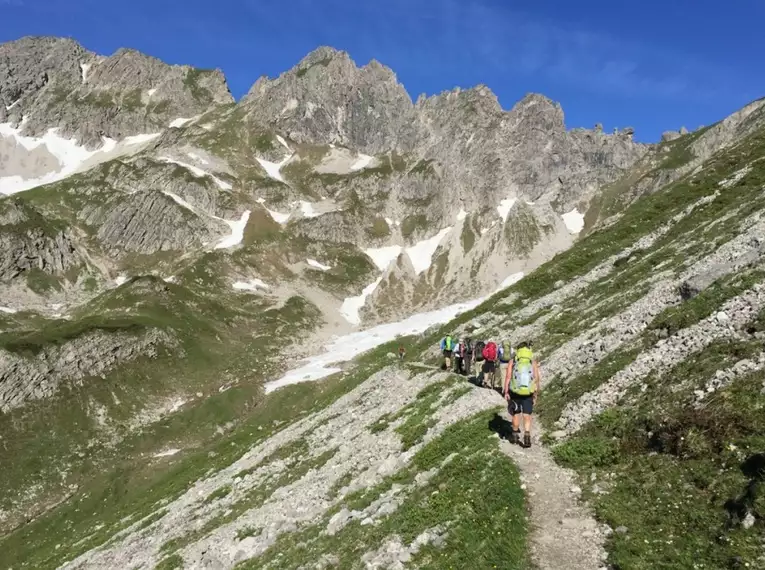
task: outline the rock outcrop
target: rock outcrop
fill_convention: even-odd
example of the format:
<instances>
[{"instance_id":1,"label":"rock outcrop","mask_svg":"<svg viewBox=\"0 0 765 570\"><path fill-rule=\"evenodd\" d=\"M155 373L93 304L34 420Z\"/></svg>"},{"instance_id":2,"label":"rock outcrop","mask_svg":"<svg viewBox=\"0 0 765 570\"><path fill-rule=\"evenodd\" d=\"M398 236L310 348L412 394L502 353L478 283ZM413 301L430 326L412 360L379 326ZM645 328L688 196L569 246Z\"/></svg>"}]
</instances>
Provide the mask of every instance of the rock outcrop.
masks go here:
<instances>
[{"instance_id":1,"label":"rock outcrop","mask_svg":"<svg viewBox=\"0 0 765 570\"><path fill-rule=\"evenodd\" d=\"M139 358L155 358L161 348L177 348L177 341L167 332L157 329L148 329L137 333L121 332L102 332L97 329L61 345L48 345L33 356L0 349L0 411L5 412L23 405L27 402L52 396L64 383L75 383L89 377L105 374L121 364Z\"/></svg>"}]
</instances>

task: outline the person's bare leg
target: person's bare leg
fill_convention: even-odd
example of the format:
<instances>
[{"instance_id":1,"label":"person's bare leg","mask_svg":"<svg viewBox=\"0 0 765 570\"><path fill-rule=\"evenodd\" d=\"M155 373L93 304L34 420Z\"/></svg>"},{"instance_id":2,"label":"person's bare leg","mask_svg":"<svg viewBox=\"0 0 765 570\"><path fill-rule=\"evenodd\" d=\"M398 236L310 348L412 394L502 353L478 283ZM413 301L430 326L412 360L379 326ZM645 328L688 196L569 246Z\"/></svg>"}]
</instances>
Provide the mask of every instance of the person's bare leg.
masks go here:
<instances>
[{"instance_id":1,"label":"person's bare leg","mask_svg":"<svg viewBox=\"0 0 765 570\"><path fill-rule=\"evenodd\" d=\"M531 448L531 432L532 416L528 414L524 414L524 448Z\"/></svg>"},{"instance_id":2,"label":"person's bare leg","mask_svg":"<svg viewBox=\"0 0 765 570\"><path fill-rule=\"evenodd\" d=\"M512 418L512 422L513 430L517 432L520 428L520 415L516 413L517 414L513 414Z\"/></svg>"},{"instance_id":3,"label":"person's bare leg","mask_svg":"<svg viewBox=\"0 0 765 570\"><path fill-rule=\"evenodd\" d=\"M520 424L520 414L515 412L512 416L512 427L513 433L511 438L511 442L516 445L521 443Z\"/></svg>"}]
</instances>

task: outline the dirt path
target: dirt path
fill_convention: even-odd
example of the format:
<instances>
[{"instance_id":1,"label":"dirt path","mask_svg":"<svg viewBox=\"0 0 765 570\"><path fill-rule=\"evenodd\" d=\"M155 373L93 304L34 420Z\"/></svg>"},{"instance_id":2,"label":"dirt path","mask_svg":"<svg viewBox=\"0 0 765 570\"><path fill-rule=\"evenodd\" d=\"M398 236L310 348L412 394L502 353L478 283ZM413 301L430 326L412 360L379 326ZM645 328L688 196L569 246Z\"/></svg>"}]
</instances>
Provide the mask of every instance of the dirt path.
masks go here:
<instances>
[{"instance_id":1,"label":"dirt path","mask_svg":"<svg viewBox=\"0 0 765 570\"><path fill-rule=\"evenodd\" d=\"M531 449L525 449L508 441L511 430L511 418L505 409L493 428L501 437L500 449L513 460L520 472L530 507L530 544L532 561L538 570L596 570L607 568L605 551L603 546L605 538L602 530L591 514L587 506L579 501L579 489L573 472L558 465L552 457L548 449L541 444L541 438L544 432L535 421ZM412 368L439 370L439 368L420 362L409 362ZM498 392L496 396L498 405L504 404L504 400Z\"/></svg>"},{"instance_id":2,"label":"dirt path","mask_svg":"<svg viewBox=\"0 0 765 570\"><path fill-rule=\"evenodd\" d=\"M539 570L597 570L606 567L603 533L586 506L579 502L575 478L571 472L557 465L551 456L549 450L541 445L540 438L542 433L536 424L532 448L524 449L504 439L500 442L501 450L513 459L520 471L530 506L530 536L532 559ZM510 418L505 410L502 417L509 422Z\"/></svg>"}]
</instances>

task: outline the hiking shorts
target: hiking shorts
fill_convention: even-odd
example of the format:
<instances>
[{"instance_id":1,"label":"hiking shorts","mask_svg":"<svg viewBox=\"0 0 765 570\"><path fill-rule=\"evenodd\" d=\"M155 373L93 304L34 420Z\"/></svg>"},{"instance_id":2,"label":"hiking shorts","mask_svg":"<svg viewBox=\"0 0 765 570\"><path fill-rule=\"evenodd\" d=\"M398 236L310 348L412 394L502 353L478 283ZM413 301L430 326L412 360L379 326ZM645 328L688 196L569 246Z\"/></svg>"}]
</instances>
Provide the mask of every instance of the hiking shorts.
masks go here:
<instances>
[{"instance_id":1,"label":"hiking shorts","mask_svg":"<svg viewBox=\"0 0 765 570\"><path fill-rule=\"evenodd\" d=\"M510 394L510 401L508 407L508 412L512 415L519 414L532 415L533 411L533 395L519 395L512 392Z\"/></svg>"},{"instance_id":2,"label":"hiking shorts","mask_svg":"<svg viewBox=\"0 0 765 570\"><path fill-rule=\"evenodd\" d=\"M495 363L494 361L484 360L482 370L484 374L490 374L494 373L495 369Z\"/></svg>"},{"instance_id":3,"label":"hiking shorts","mask_svg":"<svg viewBox=\"0 0 765 570\"><path fill-rule=\"evenodd\" d=\"M443 356L446 358L451 358L453 354L453 351L449 350L443 350Z\"/></svg>"}]
</instances>

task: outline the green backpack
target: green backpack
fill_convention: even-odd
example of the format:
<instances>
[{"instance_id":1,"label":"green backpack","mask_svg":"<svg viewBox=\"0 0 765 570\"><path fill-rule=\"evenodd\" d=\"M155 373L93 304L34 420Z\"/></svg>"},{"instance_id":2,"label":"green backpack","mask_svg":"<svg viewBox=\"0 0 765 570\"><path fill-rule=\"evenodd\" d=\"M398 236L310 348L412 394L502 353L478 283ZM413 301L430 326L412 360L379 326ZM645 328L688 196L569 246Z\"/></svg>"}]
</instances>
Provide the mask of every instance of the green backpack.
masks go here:
<instances>
[{"instance_id":1,"label":"green backpack","mask_svg":"<svg viewBox=\"0 0 765 570\"><path fill-rule=\"evenodd\" d=\"M525 396L533 394L536 388L533 373L533 354L530 349L524 347L517 350L514 361L513 372L511 382L511 391L517 395Z\"/></svg>"},{"instance_id":2,"label":"green backpack","mask_svg":"<svg viewBox=\"0 0 765 570\"><path fill-rule=\"evenodd\" d=\"M445 341L445 348L448 352L453 350L453 341L451 336L446 336Z\"/></svg>"}]
</instances>

